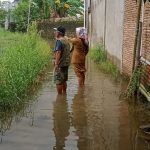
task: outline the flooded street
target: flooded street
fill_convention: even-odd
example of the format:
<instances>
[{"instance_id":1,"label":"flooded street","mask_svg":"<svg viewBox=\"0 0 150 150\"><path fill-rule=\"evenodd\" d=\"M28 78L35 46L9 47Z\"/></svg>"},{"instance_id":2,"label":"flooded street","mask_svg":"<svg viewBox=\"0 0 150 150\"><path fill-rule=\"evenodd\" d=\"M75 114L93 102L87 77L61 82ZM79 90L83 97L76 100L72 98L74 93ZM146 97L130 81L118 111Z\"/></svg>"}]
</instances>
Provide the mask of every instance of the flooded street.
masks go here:
<instances>
[{"instance_id":1,"label":"flooded street","mask_svg":"<svg viewBox=\"0 0 150 150\"><path fill-rule=\"evenodd\" d=\"M48 79L43 83L33 101L29 101L29 106L21 110L20 113L15 116L10 117L6 122L1 121L0 150L150 150L150 135L144 134L139 128L139 126L150 123L150 114L138 106L132 104L129 106L128 102L120 98L121 91L125 90L126 84L122 81L115 81L109 76L104 74L89 60L87 63L88 69L85 88L80 89L78 88L77 81L73 71L70 69L67 96L57 96L55 87L52 81L52 69L48 74Z\"/></svg>"}]
</instances>

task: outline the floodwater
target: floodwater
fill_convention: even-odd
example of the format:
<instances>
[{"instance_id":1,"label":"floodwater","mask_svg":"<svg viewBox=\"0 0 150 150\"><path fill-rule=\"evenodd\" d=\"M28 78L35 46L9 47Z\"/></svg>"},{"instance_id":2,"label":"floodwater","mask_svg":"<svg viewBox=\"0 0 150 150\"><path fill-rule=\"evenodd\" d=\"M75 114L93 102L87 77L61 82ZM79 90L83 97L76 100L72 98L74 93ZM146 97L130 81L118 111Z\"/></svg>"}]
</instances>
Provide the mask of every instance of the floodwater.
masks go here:
<instances>
[{"instance_id":1,"label":"floodwater","mask_svg":"<svg viewBox=\"0 0 150 150\"><path fill-rule=\"evenodd\" d=\"M115 81L109 76L102 73L89 59L87 63L88 69L86 80L86 84L84 88L78 88L77 81L72 69L70 69L67 96L57 96L55 87L52 81L52 70L49 71L47 79L38 90L33 99L29 101L27 107L21 107L19 112L15 115L7 114L1 122L0 127L1 131L0 140L0 150L150 150L150 135L145 134L138 128L142 125L150 124L150 114L142 107L133 103L129 103L120 97L121 92L125 89L126 85L123 81Z\"/></svg>"}]
</instances>

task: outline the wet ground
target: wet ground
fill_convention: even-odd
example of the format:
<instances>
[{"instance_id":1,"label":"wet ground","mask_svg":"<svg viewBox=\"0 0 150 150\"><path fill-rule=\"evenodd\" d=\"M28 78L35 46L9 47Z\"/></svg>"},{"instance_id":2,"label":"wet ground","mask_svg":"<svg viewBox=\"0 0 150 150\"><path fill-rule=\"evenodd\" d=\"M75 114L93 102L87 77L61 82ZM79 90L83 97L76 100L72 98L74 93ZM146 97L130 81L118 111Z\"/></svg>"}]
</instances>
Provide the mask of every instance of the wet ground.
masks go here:
<instances>
[{"instance_id":1,"label":"wet ground","mask_svg":"<svg viewBox=\"0 0 150 150\"><path fill-rule=\"evenodd\" d=\"M76 78L72 70L70 68L67 96L57 96L55 87L52 81L52 70L49 71L48 80L46 80L38 91L33 100L29 101L29 105L26 109L20 108L21 110L18 114L14 116L10 114L4 118L5 121L1 120L1 133L0 150L150 150L150 135L143 133L139 128L139 126L150 123L150 115L148 111L144 110L144 108L136 104L130 104L120 97L121 92L125 89L126 85L123 81L115 81L109 76L104 74L98 70L96 66L88 60L87 64L88 68L86 79L86 84L84 88L78 88Z\"/></svg>"}]
</instances>

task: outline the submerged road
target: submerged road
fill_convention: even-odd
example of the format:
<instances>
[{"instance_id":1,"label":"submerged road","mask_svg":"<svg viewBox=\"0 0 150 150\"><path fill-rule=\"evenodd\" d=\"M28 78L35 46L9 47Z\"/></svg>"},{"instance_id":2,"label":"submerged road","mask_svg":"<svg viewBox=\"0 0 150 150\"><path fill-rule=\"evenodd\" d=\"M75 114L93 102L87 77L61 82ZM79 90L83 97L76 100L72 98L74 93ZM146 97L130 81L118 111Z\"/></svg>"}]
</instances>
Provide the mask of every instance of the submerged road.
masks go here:
<instances>
[{"instance_id":1,"label":"submerged road","mask_svg":"<svg viewBox=\"0 0 150 150\"><path fill-rule=\"evenodd\" d=\"M144 124L150 122L150 117L149 113L144 112L137 106L130 105L124 100L120 98L120 93L124 90L125 84L123 81L115 81L109 76L102 73L90 60L87 62L88 70L86 80L86 84L84 88L78 88L77 81L72 69L70 69L67 96L57 96L55 87L52 82L52 70L50 70L46 81L42 85L42 86L34 97L34 100L29 101L30 105L15 116L13 116L7 123L1 122L1 133L0 150L150 150L150 136L145 134L140 131L139 126ZM2 131L5 126L7 130Z\"/></svg>"}]
</instances>

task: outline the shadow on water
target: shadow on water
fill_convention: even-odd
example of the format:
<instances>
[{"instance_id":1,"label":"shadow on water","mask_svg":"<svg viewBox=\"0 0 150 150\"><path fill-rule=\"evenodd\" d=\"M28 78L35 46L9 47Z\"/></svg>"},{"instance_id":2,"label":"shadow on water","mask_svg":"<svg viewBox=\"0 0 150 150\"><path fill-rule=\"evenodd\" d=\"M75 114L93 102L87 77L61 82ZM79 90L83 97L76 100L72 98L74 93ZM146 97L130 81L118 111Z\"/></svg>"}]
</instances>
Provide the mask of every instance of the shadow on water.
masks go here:
<instances>
[{"instance_id":1,"label":"shadow on water","mask_svg":"<svg viewBox=\"0 0 150 150\"><path fill-rule=\"evenodd\" d=\"M89 60L87 63L88 70L86 78L86 84L84 88L78 88L76 78L71 68L69 74L68 88L67 95L59 95L57 96L55 87L51 86L52 78L52 69L49 69L46 79L34 94L36 96L31 97L27 102L17 108L15 112L4 112L0 114L0 126L1 138L0 149L3 150L55 150L150 150L150 135L143 132L140 128L141 126L150 124L150 111L148 110L149 104L146 105L136 100L136 103L126 101L119 96L126 87L124 81L115 81L109 76L100 72L94 64Z\"/></svg>"}]
</instances>

